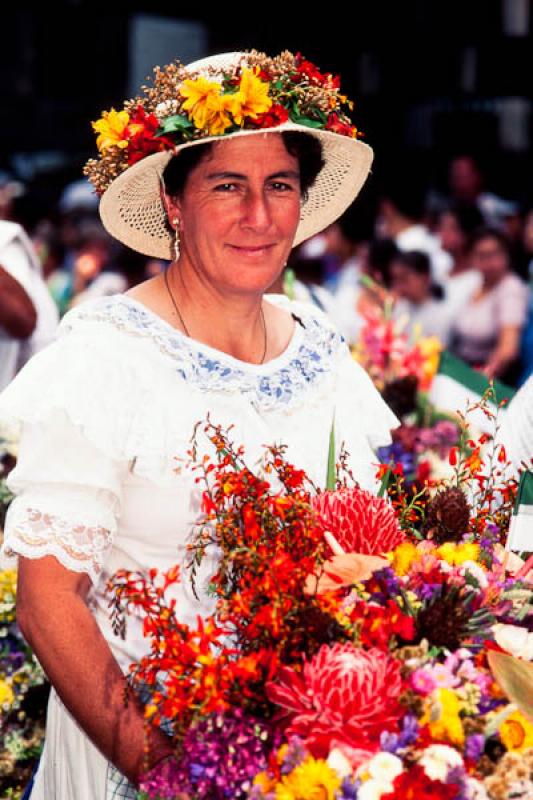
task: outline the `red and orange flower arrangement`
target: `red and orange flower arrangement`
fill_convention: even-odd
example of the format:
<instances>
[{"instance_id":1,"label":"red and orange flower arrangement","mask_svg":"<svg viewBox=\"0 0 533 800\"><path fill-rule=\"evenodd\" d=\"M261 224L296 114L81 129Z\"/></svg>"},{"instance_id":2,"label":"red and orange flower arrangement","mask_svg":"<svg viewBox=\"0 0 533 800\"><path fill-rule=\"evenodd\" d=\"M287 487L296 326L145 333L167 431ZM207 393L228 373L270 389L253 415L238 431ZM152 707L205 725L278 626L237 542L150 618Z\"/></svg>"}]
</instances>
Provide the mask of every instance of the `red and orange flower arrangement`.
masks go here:
<instances>
[{"instance_id":1,"label":"red and orange flower arrangement","mask_svg":"<svg viewBox=\"0 0 533 800\"><path fill-rule=\"evenodd\" d=\"M198 480L203 486L203 519L190 550L192 579L208 548L216 545L221 556L211 584L217 611L193 628L180 623L166 590L181 577L177 567L162 575L119 572L110 583L112 611L117 628L123 627L130 609L143 611L150 653L131 668L130 686L146 699L146 723L166 726L175 741L177 755L144 776L141 798L173 798L184 792L195 800L226 798L262 800L369 800L506 798L512 790L533 789L533 722L521 708L511 705L489 670L489 656L515 637L533 636L533 584L502 547L512 504L513 484L503 496L496 486L498 468L483 482L475 499L470 491L476 468L471 458L454 451L456 483L415 496L405 492L397 475L389 484L390 497L375 498L352 483L342 457L337 469L337 489L317 494L304 473L287 462L282 446L268 449L264 475L258 476L246 466L242 449L234 446L226 432L208 422L203 426L217 453L213 460L198 460Z\"/></svg>"}]
</instances>

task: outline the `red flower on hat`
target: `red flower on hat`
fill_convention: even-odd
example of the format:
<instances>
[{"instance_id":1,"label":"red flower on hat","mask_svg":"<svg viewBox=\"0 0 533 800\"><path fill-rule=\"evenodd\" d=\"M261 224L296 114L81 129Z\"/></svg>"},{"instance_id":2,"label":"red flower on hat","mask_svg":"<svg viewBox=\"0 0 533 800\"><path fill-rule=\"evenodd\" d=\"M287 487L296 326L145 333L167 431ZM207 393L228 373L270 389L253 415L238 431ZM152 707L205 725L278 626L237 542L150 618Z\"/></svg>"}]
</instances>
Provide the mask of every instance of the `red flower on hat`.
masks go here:
<instances>
[{"instance_id":1,"label":"red flower on hat","mask_svg":"<svg viewBox=\"0 0 533 800\"><path fill-rule=\"evenodd\" d=\"M129 165L133 165L148 155L167 149L174 148L174 142L170 139L166 137L156 137L157 130L159 129L159 121L154 114L147 114L142 106L138 106L130 118L128 126L128 131L131 137L128 146L128 161Z\"/></svg>"},{"instance_id":2,"label":"red flower on hat","mask_svg":"<svg viewBox=\"0 0 533 800\"><path fill-rule=\"evenodd\" d=\"M355 138L358 134L357 128L342 121L336 112L331 112L328 116L327 122L325 128L335 133L348 136Z\"/></svg>"},{"instance_id":3,"label":"red flower on hat","mask_svg":"<svg viewBox=\"0 0 533 800\"><path fill-rule=\"evenodd\" d=\"M340 89L340 76L338 75L334 77L331 73L321 73L317 66L311 62L303 58L300 52L298 52L295 57L298 77L305 76L312 82L325 87L333 89Z\"/></svg>"},{"instance_id":4,"label":"red flower on hat","mask_svg":"<svg viewBox=\"0 0 533 800\"><path fill-rule=\"evenodd\" d=\"M404 540L405 536L399 527L397 518L393 509L385 499L377 497L358 487L319 494L312 499L312 506L319 518L324 530L330 532L345 552L354 552L375 555L391 551Z\"/></svg>"},{"instance_id":5,"label":"red flower on hat","mask_svg":"<svg viewBox=\"0 0 533 800\"><path fill-rule=\"evenodd\" d=\"M250 123L259 128L275 127L287 121L289 117L287 109L280 104L273 104L268 111L258 115L255 119L250 119Z\"/></svg>"},{"instance_id":6,"label":"red flower on hat","mask_svg":"<svg viewBox=\"0 0 533 800\"><path fill-rule=\"evenodd\" d=\"M339 748L355 767L378 750L381 730L394 731L405 710L398 701L403 687L400 671L400 662L387 653L375 648L365 651L349 642L322 646L315 656L304 664L302 674L289 667L281 667L275 680L266 683L266 691L270 700L285 709L290 721L287 732L305 738L306 745L315 757L326 757L334 746Z\"/></svg>"}]
</instances>

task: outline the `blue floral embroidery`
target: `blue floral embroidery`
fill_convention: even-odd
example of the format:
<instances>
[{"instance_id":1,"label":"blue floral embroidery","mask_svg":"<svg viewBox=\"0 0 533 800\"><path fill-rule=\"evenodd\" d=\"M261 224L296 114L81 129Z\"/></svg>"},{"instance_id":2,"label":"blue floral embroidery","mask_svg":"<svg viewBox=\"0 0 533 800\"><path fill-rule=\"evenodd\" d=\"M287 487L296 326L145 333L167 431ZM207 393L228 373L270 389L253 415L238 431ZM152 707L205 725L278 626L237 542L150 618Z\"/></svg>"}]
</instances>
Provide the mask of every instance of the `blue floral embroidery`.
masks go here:
<instances>
[{"instance_id":1,"label":"blue floral embroidery","mask_svg":"<svg viewBox=\"0 0 533 800\"><path fill-rule=\"evenodd\" d=\"M222 353L216 356L207 347L173 330L171 326L155 314L131 298L123 295L113 295L86 303L68 312L61 322L60 331L62 336L75 327L78 321L97 321L107 323L132 335L150 338L159 350L174 359L176 372L187 382L205 391L246 394L252 402L263 408L279 404L286 405L302 394L302 390L314 386L331 375L336 356L347 349L343 337L326 321L317 317L311 305L303 311L299 304L298 313L305 327L298 330L285 352L277 358L263 365L247 365Z\"/></svg>"}]
</instances>

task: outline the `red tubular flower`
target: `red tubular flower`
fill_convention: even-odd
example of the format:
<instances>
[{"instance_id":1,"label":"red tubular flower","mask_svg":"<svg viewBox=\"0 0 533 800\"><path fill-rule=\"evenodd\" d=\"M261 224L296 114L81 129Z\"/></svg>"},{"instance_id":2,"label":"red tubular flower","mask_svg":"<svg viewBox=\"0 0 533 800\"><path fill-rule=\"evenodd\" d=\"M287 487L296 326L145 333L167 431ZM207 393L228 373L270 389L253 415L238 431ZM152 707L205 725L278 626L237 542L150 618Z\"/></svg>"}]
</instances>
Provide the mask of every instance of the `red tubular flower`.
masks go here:
<instances>
[{"instance_id":1,"label":"red tubular flower","mask_svg":"<svg viewBox=\"0 0 533 800\"><path fill-rule=\"evenodd\" d=\"M325 531L330 531L345 552L355 552L375 555L392 550L406 538L400 529L395 513L385 499L376 497L369 492L356 487L349 489L343 489L332 492L325 492L313 498L312 505Z\"/></svg>"},{"instance_id":2,"label":"red tubular flower","mask_svg":"<svg viewBox=\"0 0 533 800\"><path fill-rule=\"evenodd\" d=\"M277 103L272 105L268 111L257 115L257 118L249 120L252 125L259 128L270 127L275 127L287 121L289 117L287 109L280 104Z\"/></svg>"},{"instance_id":3,"label":"red tubular flower","mask_svg":"<svg viewBox=\"0 0 533 800\"><path fill-rule=\"evenodd\" d=\"M299 76L303 75L307 77L309 81L319 85L334 89L340 89L340 76L334 76L330 73L321 73L317 66L311 62L303 58L299 51L296 55L297 72Z\"/></svg>"},{"instance_id":4,"label":"red tubular flower","mask_svg":"<svg viewBox=\"0 0 533 800\"><path fill-rule=\"evenodd\" d=\"M306 745L315 757L326 757L332 747L337 747L342 750L355 767L378 749L381 730L394 730L405 712L398 700L402 687L399 661L376 648L365 651L349 643L331 645L323 645L315 656L304 664L303 674L290 667L281 667L275 680L266 684L267 695L271 701L282 707L289 718L288 735L296 734L305 738Z\"/></svg>"},{"instance_id":5,"label":"red tubular flower","mask_svg":"<svg viewBox=\"0 0 533 800\"><path fill-rule=\"evenodd\" d=\"M326 125L326 129L339 134L349 136L353 138L357 135L357 128L342 121L336 112L331 112L328 116Z\"/></svg>"},{"instance_id":6,"label":"red tubular flower","mask_svg":"<svg viewBox=\"0 0 533 800\"><path fill-rule=\"evenodd\" d=\"M152 114L147 114L142 106L138 106L135 112L130 118L128 129L131 135L128 146L128 162L131 166L141 160L146 156L160 151L174 147L174 143L170 138L164 137L156 137L156 133L159 127L159 122L156 116Z\"/></svg>"}]
</instances>

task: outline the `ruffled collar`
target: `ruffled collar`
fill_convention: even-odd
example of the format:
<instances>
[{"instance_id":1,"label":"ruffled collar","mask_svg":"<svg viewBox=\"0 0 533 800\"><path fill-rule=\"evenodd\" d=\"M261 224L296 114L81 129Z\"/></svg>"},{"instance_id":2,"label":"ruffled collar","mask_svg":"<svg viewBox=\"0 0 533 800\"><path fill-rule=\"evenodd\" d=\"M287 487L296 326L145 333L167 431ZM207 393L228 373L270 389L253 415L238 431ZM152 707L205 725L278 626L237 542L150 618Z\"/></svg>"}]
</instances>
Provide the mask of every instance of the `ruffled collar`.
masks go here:
<instances>
[{"instance_id":1,"label":"ruffled collar","mask_svg":"<svg viewBox=\"0 0 533 800\"><path fill-rule=\"evenodd\" d=\"M265 299L296 314L303 324L296 322L292 338L283 353L264 364L257 365L242 361L191 338L176 329L142 303L125 294L116 294L88 302L69 311L61 321L59 335L62 336L86 323L103 323L132 336L150 340L158 350L170 359L177 374L192 386L204 391L245 394L253 404L265 409L278 405L287 405L295 402L304 391L318 384L331 375L336 356L347 349L344 340L324 316L311 305L291 301L283 295L270 295Z\"/></svg>"}]
</instances>

